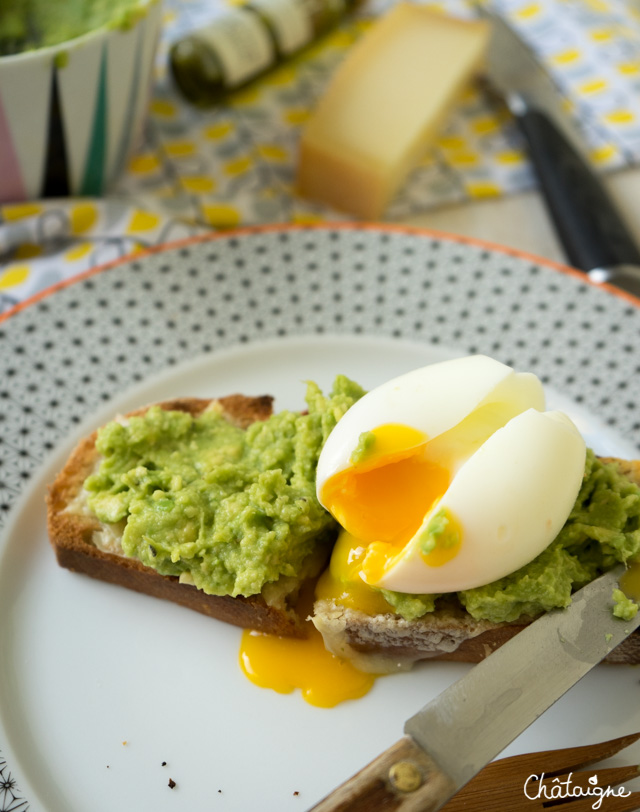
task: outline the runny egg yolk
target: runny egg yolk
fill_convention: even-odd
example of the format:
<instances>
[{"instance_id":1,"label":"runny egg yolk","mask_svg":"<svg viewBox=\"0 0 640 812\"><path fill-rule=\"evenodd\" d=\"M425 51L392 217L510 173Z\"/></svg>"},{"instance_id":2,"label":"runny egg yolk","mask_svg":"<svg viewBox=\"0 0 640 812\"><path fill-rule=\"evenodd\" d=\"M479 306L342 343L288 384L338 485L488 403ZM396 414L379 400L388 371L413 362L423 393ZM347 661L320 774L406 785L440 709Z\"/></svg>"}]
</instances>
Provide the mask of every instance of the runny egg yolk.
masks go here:
<instances>
[{"instance_id":1,"label":"runny egg yolk","mask_svg":"<svg viewBox=\"0 0 640 812\"><path fill-rule=\"evenodd\" d=\"M350 467L332 476L323 487L322 500L344 529L336 543L329 567L318 580L316 598L331 598L344 605L372 614L393 611L381 593L367 585L359 576L368 554L367 571L381 570L419 530L430 507L448 488L451 477L449 471L426 458L425 450L428 438L419 430L400 424L385 424L362 436ZM321 707L332 707L343 701L361 697L369 691L375 680L375 675L361 672L325 649L322 636L308 620L308 637L304 639L282 638L249 630L243 631L239 662L244 673L254 684L287 694L299 687L306 702ZM455 555L454 545L439 544L428 554L434 566Z\"/></svg>"},{"instance_id":2,"label":"runny egg yolk","mask_svg":"<svg viewBox=\"0 0 640 812\"><path fill-rule=\"evenodd\" d=\"M352 465L329 478L322 488L322 501L346 531L366 545L375 542L386 542L401 548L418 531L429 508L446 490L450 482L450 474L446 469L427 459L425 450L428 438L419 430L399 424L385 424L361 436L360 445L352 457Z\"/></svg>"},{"instance_id":3,"label":"runny egg yolk","mask_svg":"<svg viewBox=\"0 0 640 812\"><path fill-rule=\"evenodd\" d=\"M619 582L620 588L627 597L635 601L640 601L640 561L636 561L629 566L629 567L621 577Z\"/></svg>"},{"instance_id":4,"label":"runny egg yolk","mask_svg":"<svg viewBox=\"0 0 640 812\"><path fill-rule=\"evenodd\" d=\"M361 542L346 531L342 531L334 547L329 566L319 578L316 588L316 599L330 599L347 608L358 610L370 615L383 614L394 611L379 590L372 589L360 576L367 548L362 546Z\"/></svg>"},{"instance_id":5,"label":"runny egg yolk","mask_svg":"<svg viewBox=\"0 0 640 812\"><path fill-rule=\"evenodd\" d=\"M336 474L327 481L322 490L323 501L344 528L333 550L330 565L318 581L315 597L330 599L341 605L372 615L394 611L380 592L367 584L379 581L386 569L405 545L421 528L425 515L450 486L451 474L447 469L429 460L426 454L427 437L416 429L399 424L385 424L362 436L358 449L352 458L352 466ZM422 557L431 566L441 566L457 555L462 537L454 518L436 513L428 527L430 547L423 545ZM366 583L360 576L366 574Z\"/></svg>"},{"instance_id":6,"label":"runny egg yolk","mask_svg":"<svg viewBox=\"0 0 640 812\"><path fill-rule=\"evenodd\" d=\"M316 630L311 621L307 621L309 636L305 639L284 638L247 630L243 632L240 653L240 665L245 675L256 685L272 689L279 693L291 693L297 688L301 690L304 700L312 705L325 708L333 707L341 702L362 697L372 688L376 676L356 670L348 661L340 659L326 650L321 634Z\"/></svg>"},{"instance_id":7,"label":"runny egg yolk","mask_svg":"<svg viewBox=\"0 0 640 812\"><path fill-rule=\"evenodd\" d=\"M306 638L288 638L262 633L247 629L243 631L239 655L240 667L247 678L257 686L271 689L279 693L291 693L296 689L301 690L303 700L316 707L329 708L347 700L360 698L369 692L376 679L375 675L358 671L349 661L340 659L326 649L321 635L308 618L305 623ZM303 588L298 605L298 611L301 617L308 617L312 611L314 596L313 588Z\"/></svg>"}]
</instances>

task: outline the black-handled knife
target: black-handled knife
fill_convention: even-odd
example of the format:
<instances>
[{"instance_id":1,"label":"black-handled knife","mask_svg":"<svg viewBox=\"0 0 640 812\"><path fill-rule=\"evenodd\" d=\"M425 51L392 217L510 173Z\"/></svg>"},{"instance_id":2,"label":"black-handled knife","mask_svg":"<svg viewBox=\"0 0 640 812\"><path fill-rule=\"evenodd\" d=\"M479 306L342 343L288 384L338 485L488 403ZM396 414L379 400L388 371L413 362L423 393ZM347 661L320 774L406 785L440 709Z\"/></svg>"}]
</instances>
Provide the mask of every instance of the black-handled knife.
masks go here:
<instances>
[{"instance_id":1,"label":"black-handled knife","mask_svg":"<svg viewBox=\"0 0 640 812\"><path fill-rule=\"evenodd\" d=\"M481 14L491 21L492 30L487 59L486 76L490 83L506 101L526 141L529 155L538 177L543 195L570 264L587 273L594 282L609 282L640 297L640 249L623 218L578 145L579 138L564 114L559 110L558 93L549 75L518 36L501 18L482 8Z\"/></svg>"}]
</instances>

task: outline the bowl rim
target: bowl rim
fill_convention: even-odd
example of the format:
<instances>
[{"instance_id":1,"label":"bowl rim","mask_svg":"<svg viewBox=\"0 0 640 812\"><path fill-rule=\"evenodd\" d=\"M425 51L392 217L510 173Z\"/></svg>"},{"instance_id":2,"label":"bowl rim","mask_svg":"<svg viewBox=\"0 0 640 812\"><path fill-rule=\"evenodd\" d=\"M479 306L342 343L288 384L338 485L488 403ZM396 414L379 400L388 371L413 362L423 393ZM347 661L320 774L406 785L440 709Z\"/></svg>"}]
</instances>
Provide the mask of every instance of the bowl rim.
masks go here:
<instances>
[{"instance_id":1,"label":"bowl rim","mask_svg":"<svg viewBox=\"0 0 640 812\"><path fill-rule=\"evenodd\" d=\"M100 26L92 29L76 37L52 45L29 49L15 54L0 55L0 66L11 64L38 58L46 59L53 58L59 53L64 52L72 48L81 47L92 39L97 39L108 36L111 31L133 30L154 5L161 5L162 0L137 0L130 8L145 12L133 22L131 26L124 29L120 26L114 26L109 22L104 23Z\"/></svg>"}]
</instances>

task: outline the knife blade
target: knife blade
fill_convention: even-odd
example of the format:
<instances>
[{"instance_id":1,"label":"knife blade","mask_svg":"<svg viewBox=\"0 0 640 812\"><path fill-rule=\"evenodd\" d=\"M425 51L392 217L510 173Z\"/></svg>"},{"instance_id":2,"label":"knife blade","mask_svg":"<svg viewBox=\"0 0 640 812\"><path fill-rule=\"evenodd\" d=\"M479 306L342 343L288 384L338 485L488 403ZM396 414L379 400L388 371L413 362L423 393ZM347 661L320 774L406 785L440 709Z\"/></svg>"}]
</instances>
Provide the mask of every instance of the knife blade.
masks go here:
<instances>
[{"instance_id":1,"label":"knife blade","mask_svg":"<svg viewBox=\"0 0 640 812\"><path fill-rule=\"evenodd\" d=\"M560 95L549 74L514 30L501 19L483 6L478 8L479 13L491 23L491 36L488 49L485 75L490 85L506 102L526 142L530 158L539 180L542 194L570 264L583 271L596 283L608 282L640 297L640 250L631 232L600 179L589 163L581 135L562 108Z\"/></svg>"},{"instance_id":2,"label":"knife blade","mask_svg":"<svg viewBox=\"0 0 640 812\"><path fill-rule=\"evenodd\" d=\"M449 687L405 723L405 736L319 803L309 812L364 812L374 809L389 809L395 812L434 812L439 808L546 710L640 625L640 611L632 621L621 621L612 614L612 594L625 568L618 566L575 593L569 608L549 612L536 620Z\"/></svg>"}]
</instances>

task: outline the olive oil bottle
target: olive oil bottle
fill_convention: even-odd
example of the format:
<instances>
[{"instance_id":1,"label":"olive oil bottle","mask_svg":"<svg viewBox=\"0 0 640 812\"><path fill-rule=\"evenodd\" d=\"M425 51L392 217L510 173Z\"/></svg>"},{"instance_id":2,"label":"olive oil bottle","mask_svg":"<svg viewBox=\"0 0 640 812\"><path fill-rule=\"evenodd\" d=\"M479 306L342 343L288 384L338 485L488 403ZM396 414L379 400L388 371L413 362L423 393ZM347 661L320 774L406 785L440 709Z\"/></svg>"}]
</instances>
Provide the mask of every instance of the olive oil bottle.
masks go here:
<instances>
[{"instance_id":1,"label":"olive oil bottle","mask_svg":"<svg viewBox=\"0 0 640 812\"><path fill-rule=\"evenodd\" d=\"M283 62L339 23L344 16L359 5L362 0L250 0L243 5L230 10L207 26L197 30L173 45L170 50L170 67L177 86L189 101L199 106L208 107L222 101L227 94L246 85Z\"/></svg>"}]
</instances>

